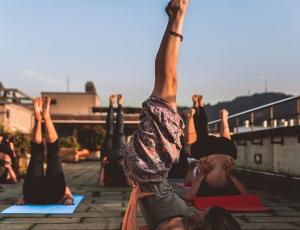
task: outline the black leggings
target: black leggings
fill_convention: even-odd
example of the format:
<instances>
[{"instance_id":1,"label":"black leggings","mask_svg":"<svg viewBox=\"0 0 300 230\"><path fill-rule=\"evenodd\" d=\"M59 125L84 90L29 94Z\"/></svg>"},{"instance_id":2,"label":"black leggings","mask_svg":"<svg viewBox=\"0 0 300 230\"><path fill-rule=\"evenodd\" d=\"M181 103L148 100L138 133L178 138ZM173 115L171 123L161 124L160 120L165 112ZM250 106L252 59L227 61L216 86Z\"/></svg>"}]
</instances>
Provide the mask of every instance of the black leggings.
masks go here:
<instances>
[{"instance_id":1,"label":"black leggings","mask_svg":"<svg viewBox=\"0 0 300 230\"><path fill-rule=\"evenodd\" d=\"M203 157L208 156L212 154L223 154L231 156L233 159L237 159L237 149L233 141L223 137L210 136L208 132L208 121L206 112L203 107L196 107L196 112L193 118L194 118L195 127L197 135L197 141L191 147L192 157L199 159Z\"/></svg>"},{"instance_id":2,"label":"black leggings","mask_svg":"<svg viewBox=\"0 0 300 230\"><path fill-rule=\"evenodd\" d=\"M119 106L117 110L116 124L114 126L114 119L113 108L114 107L110 106L108 112L106 120L106 135L101 151L103 153L102 157L106 156L107 157L112 160L118 160L124 158L124 153L126 145L125 137L124 132L124 114L122 106Z\"/></svg>"},{"instance_id":3,"label":"black leggings","mask_svg":"<svg viewBox=\"0 0 300 230\"><path fill-rule=\"evenodd\" d=\"M110 105L106 120L106 136L101 150L102 154L102 157L107 157L109 161L105 167L104 184L107 186L127 186L127 181L124 172L122 164L120 164L120 160L124 159L124 153L126 146L124 131L124 114L122 106L119 106L117 112L116 123L114 126L114 120L113 107Z\"/></svg>"},{"instance_id":4,"label":"black leggings","mask_svg":"<svg viewBox=\"0 0 300 230\"><path fill-rule=\"evenodd\" d=\"M47 143L47 165L46 176L44 176L43 164L44 162L44 151L43 144L39 144L31 143L31 157L26 177L24 182L23 187L24 200L29 203L36 204L50 204L59 202L63 198L65 191L66 185L63 171L61 163L60 164L58 149L59 151L58 141L52 143Z\"/></svg>"}]
</instances>

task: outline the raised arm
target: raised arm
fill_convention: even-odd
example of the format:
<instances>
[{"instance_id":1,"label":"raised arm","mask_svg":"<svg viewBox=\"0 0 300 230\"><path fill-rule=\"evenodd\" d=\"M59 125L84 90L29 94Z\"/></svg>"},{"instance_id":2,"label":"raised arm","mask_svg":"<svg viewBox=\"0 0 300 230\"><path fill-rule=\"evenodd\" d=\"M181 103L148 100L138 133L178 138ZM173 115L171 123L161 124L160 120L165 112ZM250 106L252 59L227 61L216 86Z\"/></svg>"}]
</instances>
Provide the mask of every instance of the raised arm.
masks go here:
<instances>
[{"instance_id":1,"label":"raised arm","mask_svg":"<svg viewBox=\"0 0 300 230\"><path fill-rule=\"evenodd\" d=\"M169 17L169 21L165 32L158 52L156 57L155 66L155 85L153 90L152 95L159 97L166 100L175 108L176 108L177 79L177 65L179 53L180 44L182 40L183 25L188 5L189 0L171 0L166 10Z\"/></svg>"}]
</instances>

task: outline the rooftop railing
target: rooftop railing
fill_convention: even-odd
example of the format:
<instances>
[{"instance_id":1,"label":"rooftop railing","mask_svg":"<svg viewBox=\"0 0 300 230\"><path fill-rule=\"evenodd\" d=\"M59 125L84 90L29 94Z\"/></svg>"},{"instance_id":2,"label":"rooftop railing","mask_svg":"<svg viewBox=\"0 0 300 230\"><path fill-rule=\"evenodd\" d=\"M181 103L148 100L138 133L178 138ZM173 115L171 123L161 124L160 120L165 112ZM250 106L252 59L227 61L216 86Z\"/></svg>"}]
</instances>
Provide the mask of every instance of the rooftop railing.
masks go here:
<instances>
[{"instance_id":1,"label":"rooftop railing","mask_svg":"<svg viewBox=\"0 0 300 230\"><path fill-rule=\"evenodd\" d=\"M300 96L295 96L289 98L278 101L258 107L239 113L229 116L229 125L232 132L236 134L237 133L248 132L274 128L281 127L286 127L300 125ZM208 125L210 132L214 133L218 133L220 130L220 120L210 121Z\"/></svg>"}]
</instances>

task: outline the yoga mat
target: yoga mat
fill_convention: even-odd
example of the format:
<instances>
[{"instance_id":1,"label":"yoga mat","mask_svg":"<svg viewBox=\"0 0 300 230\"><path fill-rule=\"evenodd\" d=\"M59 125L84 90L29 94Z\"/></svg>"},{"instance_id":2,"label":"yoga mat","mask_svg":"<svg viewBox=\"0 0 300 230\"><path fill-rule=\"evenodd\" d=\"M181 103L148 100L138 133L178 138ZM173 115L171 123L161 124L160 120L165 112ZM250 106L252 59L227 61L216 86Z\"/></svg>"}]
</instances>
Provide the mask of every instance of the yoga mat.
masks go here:
<instances>
[{"instance_id":1,"label":"yoga mat","mask_svg":"<svg viewBox=\"0 0 300 230\"><path fill-rule=\"evenodd\" d=\"M266 207L262 204L260 196L256 195L235 195L231 196L224 196L198 197L194 198L194 204L196 208L201 209L206 209L211 207L218 206L225 208L227 211L234 212L261 212L268 211L271 209Z\"/></svg>"},{"instance_id":2,"label":"yoga mat","mask_svg":"<svg viewBox=\"0 0 300 230\"><path fill-rule=\"evenodd\" d=\"M81 195L74 195L74 205L68 206L63 205L59 204L39 205L32 205L28 204L19 206L18 205L14 205L6 209L1 212L3 214L72 214L83 199L85 197Z\"/></svg>"}]
</instances>

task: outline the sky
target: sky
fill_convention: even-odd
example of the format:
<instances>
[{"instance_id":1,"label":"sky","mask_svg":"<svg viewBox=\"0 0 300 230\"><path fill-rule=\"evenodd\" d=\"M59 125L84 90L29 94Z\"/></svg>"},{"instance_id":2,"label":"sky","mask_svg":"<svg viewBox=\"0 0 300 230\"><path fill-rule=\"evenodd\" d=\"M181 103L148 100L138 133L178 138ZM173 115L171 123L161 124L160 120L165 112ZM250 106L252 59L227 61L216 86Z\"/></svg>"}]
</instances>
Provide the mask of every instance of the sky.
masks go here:
<instances>
[{"instance_id":1,"label":"sky","mask_svg":"<svg viewBox=\"0 0 300 230\"><path fill-rule=\"evenodd\" d=\"M168 0L43 0L0 0L0 81L7 87L18 88L33 97L38 95L42 91L67 91L67 78L70 78L70 91L83 91L85 81L93 81L104 105L107 105L107 97L113 93L122 93L125 97L124 104L130 106L139 106L152 92L154 80L154 61L167 21L167 15L163 12ZM265 91L265 79L268 79L268 90L284 92L296 95L300 95L300 0L191 0L190 8L186 19L178 69L179 76L178 95L178 105L191 105L191 95L195 93L204 95L207 102L212 103L233 99L237 96L251 94Z\"/></svg>"}]
</instances>

